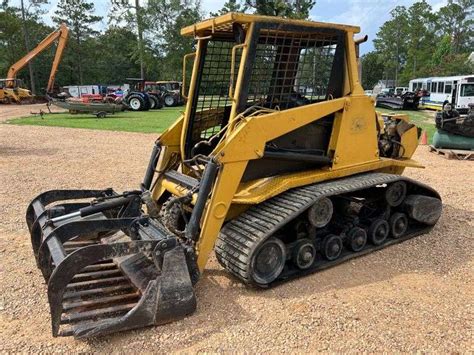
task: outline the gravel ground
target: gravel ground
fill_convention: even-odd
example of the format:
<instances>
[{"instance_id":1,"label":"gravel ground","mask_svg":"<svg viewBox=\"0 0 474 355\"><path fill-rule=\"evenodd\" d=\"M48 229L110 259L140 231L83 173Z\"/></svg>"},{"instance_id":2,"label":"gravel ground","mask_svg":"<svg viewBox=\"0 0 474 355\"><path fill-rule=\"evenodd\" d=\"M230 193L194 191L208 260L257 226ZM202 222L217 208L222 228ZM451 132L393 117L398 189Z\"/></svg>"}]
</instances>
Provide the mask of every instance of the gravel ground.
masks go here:
<instances>
[{"instance_id":1,"label":"gravel ground","mask_svg":"<svg viewBox=\"0 0 474 355\"><path fill-rule=\"evenodd\" d=\"M192 316L172 324L113 335L99 339L78 341L70 338L52 338L45 284L36 267L23 214L29 201L43 190L58 188L102 188L112 186L119 190L136 187L143 175L155 135L58 128L0 125L0 290L0 352L49 352L56 351L79 352L112 352L225 351L244 350L251 352L323 351L332 352L364 351L369 352L393 351L400 352L473 352L472 324L473 274L473 224L472 181L474 166L472 162L451 161L427 152L426 147L420 147L415 157L428 167L423 170L408 170L407 175L431 185L441 193L444 203L443 216L433 231L428 234L308 277L297 280L267 291L248 289L228 275L213 258L197 287L198 309Z\"/></svg>"},{"instance_id":2,"label":"gravel ground","mask_svg":"<svg viewBox=\"0 0 474 355\"><path fill-rule=\"evenodd\" d=\"M5 120L10 119L28 116L34 114L39 114L40 110L46 113L49 112L46 103L41 104L21 105L12 104L6 105L0 104L0 122L7 121ZM51 112L65 112L65 110L55 106L51 104L50 109Z\"/></svg>"}]
</instances>

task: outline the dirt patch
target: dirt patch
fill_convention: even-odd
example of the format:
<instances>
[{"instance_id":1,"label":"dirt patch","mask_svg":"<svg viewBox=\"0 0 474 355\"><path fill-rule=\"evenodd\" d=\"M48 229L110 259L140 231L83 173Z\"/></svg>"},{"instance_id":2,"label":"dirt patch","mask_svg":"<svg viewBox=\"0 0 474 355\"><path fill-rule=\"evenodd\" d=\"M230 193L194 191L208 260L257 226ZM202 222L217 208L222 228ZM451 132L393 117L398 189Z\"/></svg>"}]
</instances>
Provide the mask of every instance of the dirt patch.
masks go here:
<instances>
[{"instance_id":1,"label":"dirt patch","mask_svg":"<svg viewBox=\"0 0 474 355\"><path fill-rule=\"evenodd\" d=\"M136 188L144 173L155 135L59 128L0 125L0 290L0 352L113 352L131 352L206 351L245 350L249 352L317 351L338 352L360 351L373 352L468 352L473 350L472 334L473 260L473 227L472 179L474 168L473 162L451 161L429 153L426 147L420 147L414 158L426 165L426 169L408 170L406 175L428 184L438 190L443 198L444 212L437 226L428 234L330 269L266 291L258 291L244 286L223 270L213 257L197 287L198 311L184 320L160 327L153 327L86 341L51 337L48 303L46 297L47 288L35 264L24 219L25 207L33 197L45 190L57 188L103 188L112 186L118 190Z\"/></svg>"},{"instance_id":2,"label":"dirt patch","mask_svg":"<svg viewBox=\"0 0 474 355\"><path fill-rule=\"evenodd\" d=\"M10 119L29 116L35 114L39 114L40 110L46 113L49 113L47 105L43 103L43 104L20 105L14 104L0 104L0 122L4 122ZM55 106L51 104L50 108L51 112L65 112L65 110Z\"/></svg>"}]
</instances>

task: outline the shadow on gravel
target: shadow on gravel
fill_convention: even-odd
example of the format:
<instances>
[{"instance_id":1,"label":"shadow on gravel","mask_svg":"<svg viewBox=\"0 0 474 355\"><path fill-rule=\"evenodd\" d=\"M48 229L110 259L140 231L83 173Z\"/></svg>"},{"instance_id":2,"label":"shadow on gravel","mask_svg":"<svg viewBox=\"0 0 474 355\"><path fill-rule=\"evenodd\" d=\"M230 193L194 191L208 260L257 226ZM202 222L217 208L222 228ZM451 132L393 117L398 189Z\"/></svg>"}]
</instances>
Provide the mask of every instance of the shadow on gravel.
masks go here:
<instances>
[{"instance_id":1,"label":"shadow on gravel","mask_svg":"<svg viewBox=\"0 0 474 355\"><path fill-rule=\"evenodd\" d=\"M198 307L196 312L183 320L165 325L116 334L96 339L84 340L91 348L103 351L108 348L116 350L118 345L133 342L153 342L161 345L156 349L162 352L179 346L183 348L206 339L216 333L232 333L236 325L256 320L251 307L243 307L237 301L243 296L249 298L283 299L300 298L320 293L366 285L394 278L399 275L412 273L444 275L468 262L472 257L470 249L472 240L472 228L469 223L472 211L458 209L449 205L444 205L444 212L436 227L429 233L359 258L351 260L336 267L288 282L269 290L259 290L245 286L222 268L206 270L196 288Z\"/></svg>"},{"instance_id":2,"label":"shadow on gravel","mask_svg":"<svg viewBox=\"0 0 474 355\"><path fill-rule=\"evenodd\" d=\"M340 265L278 285L272 288L276 292L268 292L268 290L248 287L249 292L253 292L256 296L265 298L272 297L278 298L284 293L286 297L293 294L295 298L327 291L356 287L394 278L399 275L412 273L444 275L470 261L472 257L473 228L469 222L472 217L472 211L460 209L444 204L443 215L435 227L428 233L364 256L347 261ZM229 280L230 287L243 284L224 269L206 271L201 283L205 282L211 277L223 277Z\"/></svg>"},{"instance_id":3,"label":"shadow on gravel","mask_svg":"<svg viewBox=\"0 0 474 355\"><path fill-rule=\"evenodd\" d=\"M159 353L179 347L183 348L202 341L220 332L227 332L230 327L235 327L252 319L252 315L236 302L243 288L241 287L224 288L211 278L205 277L196 285L197 301L197 311L183 320L158 326L142 328L136 330L113 334L98 338L81 340L88 344L91 348L102 351L107 350L116 351L120 345L129 346L135 342L141 344L145 338L145 343L159 344L156 349ZM140 352L139 347L136 352Z\"/></svg>"},{"instance_id":4,"label":"shadow on gravel","mask_svg":"<svg viewBox=\"0 0 474 355\"><path fill-rule=\"evenodd\" d=\"M24 148L15 148L7 146L0 145L0 156L14 157L17 156L46 156L53 155L57 153L57 149Z\"/></svg>"}]
</instances>

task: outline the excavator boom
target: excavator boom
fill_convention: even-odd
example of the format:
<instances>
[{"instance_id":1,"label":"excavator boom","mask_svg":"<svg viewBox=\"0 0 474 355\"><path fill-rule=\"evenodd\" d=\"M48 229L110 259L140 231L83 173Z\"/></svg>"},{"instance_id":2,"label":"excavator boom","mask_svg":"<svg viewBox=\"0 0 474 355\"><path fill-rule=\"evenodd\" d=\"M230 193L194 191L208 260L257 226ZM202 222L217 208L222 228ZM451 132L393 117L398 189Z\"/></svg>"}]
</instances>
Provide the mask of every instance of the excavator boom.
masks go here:
<instances>
[{"instance_id":1,"label":"excavator boom","mask_svg":"<svg viewBox=\"0 0 474 355\"><path fill-rule=\"evenodd\" d=\"M19 71L25 67L31 60L48 48L58 39L58 43L47 87L47 91L48 93L52 91L54 84L55 76L65 48L68 36L69 30L66 24L62 23L59 29L51 33L33 49L11 66L7 74L7 87L14 85L14 81Z\"/></svg>"}]
</instances>

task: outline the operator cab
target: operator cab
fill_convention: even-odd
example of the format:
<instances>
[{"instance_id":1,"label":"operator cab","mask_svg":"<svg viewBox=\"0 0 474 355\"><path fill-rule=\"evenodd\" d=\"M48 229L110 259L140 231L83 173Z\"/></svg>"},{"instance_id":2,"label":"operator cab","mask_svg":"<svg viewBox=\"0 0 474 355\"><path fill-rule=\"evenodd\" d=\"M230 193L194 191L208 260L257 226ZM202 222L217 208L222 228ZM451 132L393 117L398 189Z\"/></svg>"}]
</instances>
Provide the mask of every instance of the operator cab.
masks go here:
<instances>
[{"instance_id":1,"label":"operator cab","mask_svg":"<svg viewBox=\"0 0 474 355\"><path fill-rule=\"evenodd\" d=\"M197 50L195 54L195 69L191 80L195 89L190 93L185 120L184 156L189 160L198 155L209 155L224 136L230 121L275 111L281 111L342 97L345 93L345 43L347 27L304 21L295 22L283 19L276 23L263 16L230 14L183 29L182 34L195 36L197 40ZM259 160L258 169L251 160L244 178L246 180L288 171L293 171L331 163L327 153L334 115L329 116L280 137L267 144L264 158ZM275 167L275 159L279 159L278 168ZM350 28L357 33L358 28Z\"/></svg>"}]
</instances>

